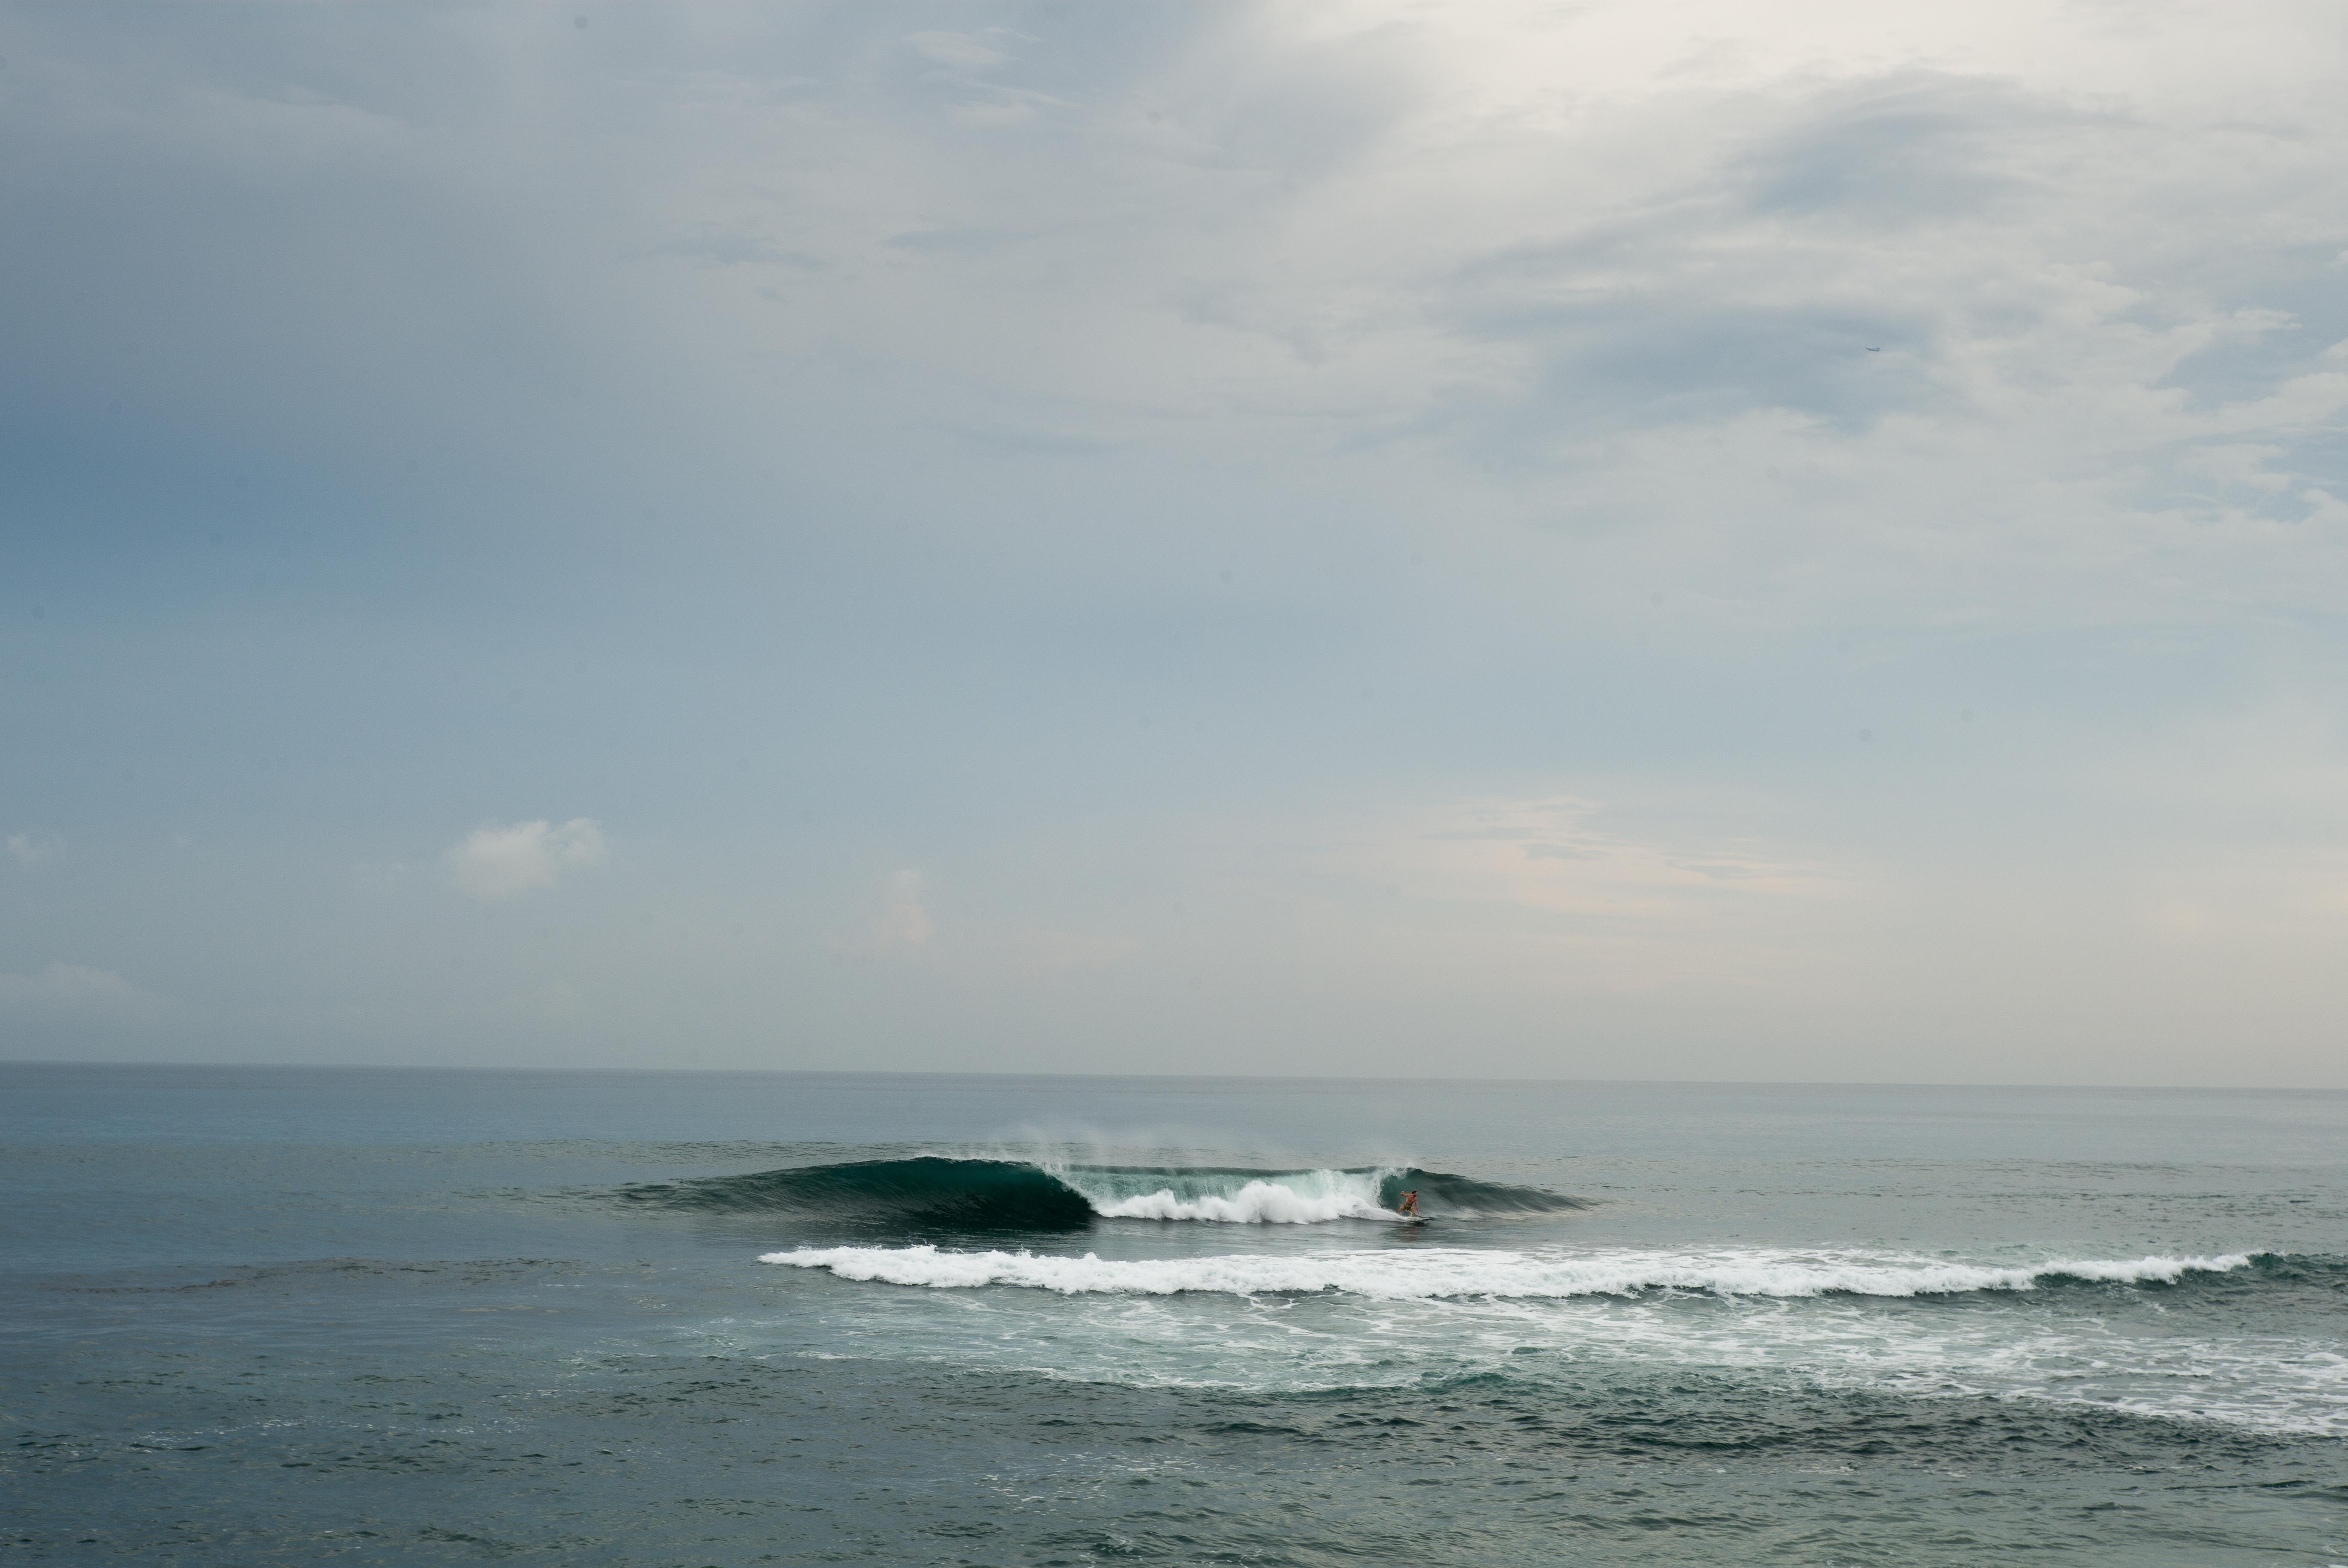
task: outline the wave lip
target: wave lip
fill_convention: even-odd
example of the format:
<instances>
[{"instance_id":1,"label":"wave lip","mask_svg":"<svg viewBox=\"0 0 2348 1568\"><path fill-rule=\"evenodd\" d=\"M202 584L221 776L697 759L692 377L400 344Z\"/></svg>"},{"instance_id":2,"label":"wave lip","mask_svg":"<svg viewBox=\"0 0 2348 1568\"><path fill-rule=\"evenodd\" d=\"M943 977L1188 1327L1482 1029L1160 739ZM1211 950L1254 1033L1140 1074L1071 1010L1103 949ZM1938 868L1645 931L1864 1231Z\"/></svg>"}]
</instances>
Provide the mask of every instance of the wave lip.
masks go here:
<instances>
[{"instance_id":1,"label":"wave lip","mask_svg":"<svg viewBox=\"0 0 2348 1568\"><path fill-rule=\"evenodd\" d=\"M2063 1280L2128 1284L2176 1284L2190 1274L2222 1275L2250 1267L2254 1255L2116 1260L2054 1259L2031 1266L1972 1265L1904 1255L1755 1251L1709 1254L1617 1251L1578 1254L1449 1248L1272 1256L1241 1255L1172 1259L1119 1260L1005 1251L961 1252L918 1246L803 1248L761 1255L764 1263L829 1271L840 1278L934 1288L1025 1287L1068 1295L1306 1294L1332 1291L1386 1300L1456 1297L1560 1298L1673 1290L1725 1296L1799 1297L1836 1295L1900 1297L2033 1290Z\"/></svg>"},{"instance_id":2,"label":"wave lip","mask_svg":"<svg viewBox=\"0 0 2348 1568\"><path fill-rule=\"evenodd\" d=\"M1474 1217L1558 1213L1586 1206L1581 1200L1548 1192L1404 1166L1283 1171L1209 1166L1126 1166L922 1156L810 1166L623 1188L623 1200L703 1213L788 1214L831 1223L901 1228L1063 1230L1081 1228L1100 1218L1249 1224L1317 1224L1345 1219L1390 1221L1404 1190L1418 1191L1421 1213L1433 1217Z\"/></svg>"}]
</instances>

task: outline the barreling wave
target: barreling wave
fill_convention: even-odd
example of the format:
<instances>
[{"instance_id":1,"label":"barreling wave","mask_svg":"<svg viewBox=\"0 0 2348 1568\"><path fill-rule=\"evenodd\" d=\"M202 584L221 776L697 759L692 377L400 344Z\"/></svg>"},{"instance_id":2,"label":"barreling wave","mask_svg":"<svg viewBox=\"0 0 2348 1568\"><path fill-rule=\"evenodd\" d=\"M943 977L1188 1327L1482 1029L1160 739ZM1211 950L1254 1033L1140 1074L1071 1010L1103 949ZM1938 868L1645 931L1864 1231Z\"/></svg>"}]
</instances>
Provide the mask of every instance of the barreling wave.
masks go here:
<instances>
[{"instance_id":1,"label":"barreling wave","mask_svg":"<svg viewBox=\"0 0 2348 1568\"><path fill-rule=\"evenodd\" d=\"M2024 1266L1961 1264L1913 1256L1758 1250L1702 1254L1632 1251L1520 1253L1462 1248L1345 1252L1298 1256L1238 1255L1172 1259L1119 1260L999 1251L954 1251L918 1246L803 1248L763 1255L765 1263L825 1270L843 1278L940 1289L1014 1286L1067 1294L1171 1295L1195 1292L1236 1295L1340 1293L1383 1299L1553 1298L1680 1291L1723 1296L1802 1297L1833 1295L1898 1297L2034 1290L2065 1282L2172 1286L2196 1276L2221 1276L2256 1268L2274 1273L2308 1261L2246 1254L2203 1257L2147 1256L2132 1260L2057 1259Z\"/></svg>"},{"instance_id":2,"label":"barreling wave","mask_svg":"<svg viewBox=\"0 0 2348 1568\"><path fill-rule=\"evenodd\" d=\"M838 1224L960 1229L1061 1230L1080 1228L1101 1217L1251 1224L1313 1224L1346 1219L1392 1221L1402 1192L1416 1190L1422 1214L1444 1217L1485 1217L1559 1213L1588 1205L1581 1200L1534 1188L1489 1183L1405 1166L1281 1171L1230 1167L1113 1166L925 1156L910 1159L836 1163L622 1188L619 1196L630 1201L708 1213L785 1214Z\"/></svg>"}]
</instances>

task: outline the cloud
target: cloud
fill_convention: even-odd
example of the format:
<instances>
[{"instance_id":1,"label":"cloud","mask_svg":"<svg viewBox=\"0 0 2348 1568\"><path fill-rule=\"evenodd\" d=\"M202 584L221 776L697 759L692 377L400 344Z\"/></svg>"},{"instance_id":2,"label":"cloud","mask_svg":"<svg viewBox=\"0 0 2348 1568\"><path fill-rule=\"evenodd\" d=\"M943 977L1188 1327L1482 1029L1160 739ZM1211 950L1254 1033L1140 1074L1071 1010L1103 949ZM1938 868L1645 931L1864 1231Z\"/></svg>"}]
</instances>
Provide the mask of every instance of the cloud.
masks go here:
<instances>
[{"instance_id":1,"label":"cloud","mask_svg":"<svg viewBox=\"0 0 2348 1568\"><path fill-rule=\"evenodd\" d=\"M507 825L488 825L475 831L448 853L452 880L463 892L485 900L509 899L533 890L555 886L567 870L593 867L604 859L605 843L598 824L581 816L556 825L542 818Z\"/></svg>"},{"instance_id":2,"label":"cloud","mask_svg":"<svg viewBox=\"0 0 2348 1568\"><path fill-rule=\"evenodd\" d=\"M0 845L22 866L28 867L58 858L64 855L66 846L63 840L53 835L9 835Z\"/></svg>"},{"instance_id":3,"label":"cloud","mask_svg":"<svg viewBox=\"0 0 2348 1568\"><path fill-rule=\"evenodd\" d=\"M1646 790L1639 809L1570 796L1471 798L1335 821L1292 884L1321 907L1313 920L1375 958L1380 980L1403 993L1454 990L1492 1005L1531 1006L1542 996L1652 993L1667 986L1688 997L1816 999L1841 981L1838 944L1867 892L1849 870L1826 866L1797 845L1743 828L1725 804Z\"/></svg>"},{"instance_id":4,"label":"cloud","mask_svg":"<svg viewBox=\"0 0 2348 1568\"><path fill-rule=\"evenodd\" d=\"M28 409L91 375L89 342L139 341L140 394L164 426L209 429L247 415L272 440L329 414L345 447L382 436L386 461L497 427L503 463L541 456L613 495L672 489L707 448L665 450L625 389L659 387L680 425L768 456L784 431L790 470L857 472L919 428L1047 429L1066 454L1153 446L1214 474L1278 453L1278 474L1312 479L1350 466L1362 487L1563 531L1643 523L1571 579L1693 578L1719 602L1780 623L1904 611L2027 623L2133 620L2256 597L2334 603L2348 575L2322 525L2340 399L2308 366L2347 323L2329 288L2343 118L2315 9L2271 7L2223 30L2189 8L2153 6L2123 36L2089 12L1867 15L1831 5L1420 5L1364 0L1303 8L1138 10L1065 26L1017 5L973 7L963 28L905 34L857 6L735 7L635 23L641 92L588 91L603 36L438 20L407 28L356 12L225 62L191 30L62 12L0 123L29 153L26 230L77 238L27 251L7 292L54 303L1 378ZM239 219L155 231L153 189ZM141 323L116 313L201 286L208 309ZM95 190L125 233L91 231L59 193ZM274 366L269 384L219 395L222 364ZM416 80L476 82L479 90L417 93ZM342 307L346 290L379 302L362 322Z\"/></svg>"},{"instance_id":5,"label":"cloud","mask_svg":"<svg viewBox=\"0 0 2348 1568\"><path fill-rule=\"evenodd\" d=\"M983 69L1002 63L1007 57L1002 51L964 34L933 29L910 35L906 41L924 57L940 66L970 70Z\"/></svg>"},{"instance_id":6,"label":"cloud","mask_svg":"<svg viewBox=\"0 0 2348 1568\"><path fill-rule=\"evenodd\" d=\"M1599 803L1571 798L1473 801L1443 807L1417 820L1386 824L1369 841L1369 854L1358 861L1365 874L1394 881L1406 895L1442 901L1511 906L1521 909L1603 917L1615 921L1668 920L1684 924L1695 908L1741 909L1755 898L1836 898L1849 891L1843 880L1795 854L1714 834L1632 835L1604 831L1595 825L1607 814Z\"/></svg>"},{"instance_id":7,"label":"cloud","mask_svg":"<svg viewBox=\"0 0 2348 1568\"><path fill-rule=\"evenodd\" d=\"M137 988L118 973L91 966L53 961L36 974L0 974L0 1012L22 1016L64 1016L126 1022L152 1020L172 1010L169 1003Z\"/></svg>"},{"instance_id":8,"label":"cloud","mask_svg":"<svg viewBox=\"0 0 2348 1568\"><path fill-rule=\"evenodd\" d=\"M892 876L891 901L875 927L875 938L879 947L917 949L926 945L934 933L934 924L922 901L920 872L904 868Z\"/></svg>"}]
</instances>

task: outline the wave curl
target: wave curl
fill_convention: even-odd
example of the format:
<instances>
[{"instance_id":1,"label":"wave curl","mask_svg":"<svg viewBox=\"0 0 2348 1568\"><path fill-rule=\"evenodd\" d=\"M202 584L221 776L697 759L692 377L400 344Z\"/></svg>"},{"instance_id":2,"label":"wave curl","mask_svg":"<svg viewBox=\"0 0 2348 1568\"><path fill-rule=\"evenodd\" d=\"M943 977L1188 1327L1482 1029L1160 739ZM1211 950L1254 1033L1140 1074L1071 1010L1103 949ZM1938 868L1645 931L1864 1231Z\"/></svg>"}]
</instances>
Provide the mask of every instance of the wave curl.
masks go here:
<instances>
[{"instance_id":1,"label":"wave curl","mask_svg":"<svg viewBox=\"0 0 2348 1568\"><path fill-rule=\"evenodd\" d=\"M1131 1166L923 1156L911 1159L844 1163L630 1187L617 1194L627 1201L705 1213L786 1214L839 1224L914 1228L1068 1230L1105 1217L1242 1224L1316 1224L1345 1219L1390 1221L1404 1190L1418 1191L1420 1213L1432 1217L1481 1217L1559 1213L1587 1206L1583 1201L1554 1193L1405 1166L1282 1171L1217 1166Z\"/></svg>"}]
</instances>

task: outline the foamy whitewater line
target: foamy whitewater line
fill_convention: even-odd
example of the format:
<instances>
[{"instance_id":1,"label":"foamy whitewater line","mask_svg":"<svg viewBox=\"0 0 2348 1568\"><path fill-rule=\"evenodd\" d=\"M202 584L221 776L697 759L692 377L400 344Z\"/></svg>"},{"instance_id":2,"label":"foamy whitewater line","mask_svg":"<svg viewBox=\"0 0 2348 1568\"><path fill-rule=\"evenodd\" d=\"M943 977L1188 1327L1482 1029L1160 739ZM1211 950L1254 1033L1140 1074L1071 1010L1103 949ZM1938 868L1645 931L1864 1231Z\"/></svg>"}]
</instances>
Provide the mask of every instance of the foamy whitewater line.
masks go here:
<instances>
[{"instance_id":1,"label":"foamy whitewater line","mask_svg":"<svg viewBox=\"0 0 2348 1568\"><path fill-rule=\"evenodd\" d=\"M1395 1214L1378 1201L1383 1171L1357 1172L1329 1170L1281 1173L1248 1180L1234 1192L1179 1194L1170 1184L1148 1193L1120 1194L1102 1185L1095 1173L1046 1166L1050 1174L1080 1194L1102 1217L1241 1224L1320 1224L1340 1219L1393 1219Z\"/></svg>"},{"instance_id":2,"label":"foamy whitewater line","mask_svg":"<svg viewBox=\"0 0 2348 1568\"><path fill-rule=\"evenodd\" d=\"M1672 1288L1729 1296L1807 1297L1833 1293L1897 1297L1984 1291L2026 1291L2056 1277L2125 1283L2173 1283L2190 1272L2223 1273L2249 1266L2249 1254L2206 1257L2147 1256L2134 1260L2053 1259L2024 1267L1959 1264L1912 1256L1804 1252L1664 1253L1625 1250L1574 1254L1444 1249L1341 1253L1295 1257L1231 1255L1158 1260L1119 1260L995 1251L961 1252L922 1246L804 1248L762 1255L760 1262L825 1270L847 1279L943 1289L1011 1286L1067 1294L1170 1295L1192 1292L1243 1295L1336 1291L1385 1300L1462 1297L1556 1298Z\"/></svg>"}]
</instances>

